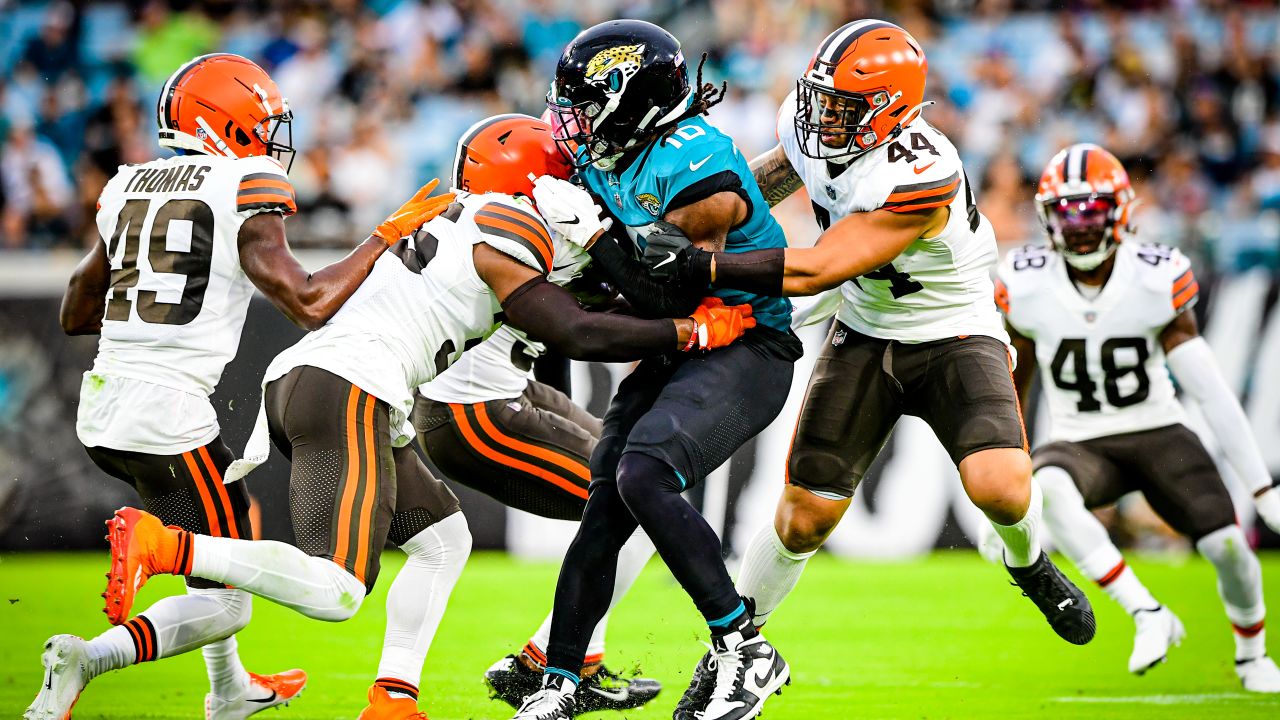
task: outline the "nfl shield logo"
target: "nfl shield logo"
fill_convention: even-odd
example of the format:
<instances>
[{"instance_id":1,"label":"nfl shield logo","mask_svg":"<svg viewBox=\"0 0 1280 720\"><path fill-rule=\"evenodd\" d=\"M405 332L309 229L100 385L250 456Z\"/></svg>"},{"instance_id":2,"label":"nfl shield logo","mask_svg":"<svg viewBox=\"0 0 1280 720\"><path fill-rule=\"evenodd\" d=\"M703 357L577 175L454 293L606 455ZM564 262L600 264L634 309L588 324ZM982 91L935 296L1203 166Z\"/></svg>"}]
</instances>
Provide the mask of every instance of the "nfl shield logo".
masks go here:
<instances>
[{"instance_id":1,"label":"nfl shield logo","mask_svg":"<svg viewBox=\"0 0 1280 720\"><path fill-rule=\"evenodd\" d=\"M836 198L836 192L833 187L829 185L825 187L825 191L829 199L834 201Z\"/></svg>"},{"instance_id":2,"label":"nfl shield logo","mask_svg":"<svg viewBox=\"0 0 1280 720\"><path fill-rule=\"evenodd\" d=\"M835 332L832 339L832 346L837 347L843 344L847 337L847 332L842 328L838 328Z\"/></svg>"},{"instance_id":3,"label":"nfl shield logo","mask_svg":"<svg viewBox=\"0 0 1280 720\"><path fill-rule=\"evenodd\" d=\"M1084 315L1085 323L1091 324L1095 323L1097 318L1097 313L1094 311L1087 311Z\"/></svg>"}]
</instances>

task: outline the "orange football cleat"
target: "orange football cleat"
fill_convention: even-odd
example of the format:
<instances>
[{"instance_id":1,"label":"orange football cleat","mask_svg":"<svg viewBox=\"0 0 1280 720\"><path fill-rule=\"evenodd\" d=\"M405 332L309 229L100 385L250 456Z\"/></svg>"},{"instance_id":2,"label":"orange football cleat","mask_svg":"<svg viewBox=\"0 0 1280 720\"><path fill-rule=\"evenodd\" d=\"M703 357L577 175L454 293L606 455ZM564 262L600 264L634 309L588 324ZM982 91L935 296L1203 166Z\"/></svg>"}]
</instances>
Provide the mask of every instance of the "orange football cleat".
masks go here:
<instances>
[{"instance_id":1,"label":"orange football cleat","mask_svg":"<svg viewBox=\"0 0 1280 720\"><path fill-rule=\"evenodd\" d=\"M426 713L418 709L416 701L406 697L392 697L385 688L375 684L369 689L368 696L369 705L360 714L356 720L429 720Z\"/></svg>"},{"instance_id":2,"label":"orange football cleat","mask_svg":"<svg viewBox=\"0 0 1280 720\"><path fill-rule=\"evenodd\" d=\"M293 669L272 675L261 675L249 672L250 682L249 691L239 698L227 700L210 693L205 695L205 720L243 720L256 713L271 707L286 706L300 695L304 689L308 679L306 673L299 669Z\"/></svg>"},{"instance_id":3,"label":"orange football cleat","mask_svg":"<svg viewBox=\"0 0 1280 720\"><path fill-rule=\"evenodd\" d=\"M112 519L106 522L110 544L111 562L106 591L102 595L106 601L105 612L113 625L120 625L128 619L136 593L152 575L163 573L185 574L190 572L191 551L191 535L175 527L165 527L157 517L138 509L126 507L117 511Z\"/></svg>"}]
</instances>

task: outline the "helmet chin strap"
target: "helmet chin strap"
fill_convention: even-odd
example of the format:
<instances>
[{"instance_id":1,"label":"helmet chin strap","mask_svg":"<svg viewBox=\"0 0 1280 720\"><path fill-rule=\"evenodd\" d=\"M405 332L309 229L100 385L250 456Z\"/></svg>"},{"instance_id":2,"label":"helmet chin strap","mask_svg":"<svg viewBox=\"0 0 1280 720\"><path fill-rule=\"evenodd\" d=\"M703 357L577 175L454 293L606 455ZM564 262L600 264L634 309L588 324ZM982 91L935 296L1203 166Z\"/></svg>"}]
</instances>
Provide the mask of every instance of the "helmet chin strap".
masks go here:
<instances>
[{"instance_id":1,"label":"helmet chin strap","mask_svg":"<svg viewBox=\"0 0 1280 720\"><path fill-rule=\"evenodd\" d=\"M1090 271L1096 269L1114 253L1118 245L1109 233L1096 250L1088 253L1073 253L1068 251L1064 244L1059 247L1061 254L1069 266L1081 271Z\"/></svg>"}]
</instances>

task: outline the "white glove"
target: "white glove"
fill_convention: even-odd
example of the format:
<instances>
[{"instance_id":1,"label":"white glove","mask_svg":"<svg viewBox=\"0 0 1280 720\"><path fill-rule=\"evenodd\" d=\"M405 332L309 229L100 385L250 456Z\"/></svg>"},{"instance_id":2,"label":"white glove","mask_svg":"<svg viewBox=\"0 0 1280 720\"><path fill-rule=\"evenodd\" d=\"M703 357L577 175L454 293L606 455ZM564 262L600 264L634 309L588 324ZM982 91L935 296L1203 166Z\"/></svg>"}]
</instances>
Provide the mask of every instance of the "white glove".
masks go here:
<instances>
[{"instance_id":1,"label":"white glove","mask_svg":"<svg viewBox=\"0 0 1280 720\"><path fill-rule=\"evenodd\" d=\"M1255 508L1258 515L1272 531L1280 533L1280 488L1272 487L1254 498Z\"/></svg>"},{"instance_id":2,"label":"white glove","mask_svg":"<svg viewBox=\"0 0 1280 720\"><path fill-rule=\"evenodd\" d=\"M597 233L607 229L611 224L610 220L600 220L601 211L587 191L567 181L546 174L534 179L533 196L539 212L552 229L579 247L587 248Z\"/></svg>"}]
</instances>

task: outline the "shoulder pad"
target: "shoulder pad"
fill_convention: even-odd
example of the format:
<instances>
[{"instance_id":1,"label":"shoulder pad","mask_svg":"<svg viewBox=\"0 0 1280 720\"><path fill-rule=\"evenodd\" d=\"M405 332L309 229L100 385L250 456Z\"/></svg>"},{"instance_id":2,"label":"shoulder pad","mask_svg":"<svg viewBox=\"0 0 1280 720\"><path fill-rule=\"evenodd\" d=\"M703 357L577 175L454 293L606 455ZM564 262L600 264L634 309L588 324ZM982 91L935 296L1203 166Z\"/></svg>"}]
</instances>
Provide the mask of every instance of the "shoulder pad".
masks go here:
<instances>
[{"instance_id":1,"label":"shoulder pad","mask_svg":"<svg viewBox=\"0 0 1280 720\"><path fill-rule=\"evenodd\" d=\"M551 271L554 248L550 232L544 221L527 201L497 194L483 195L485 202L474 211L473 219L480 234L481 241L544 273Z\"/></svg>"},{"instance_id":2,"label":"shoulder pad","mask_svg":"<svg viewBox=\"0 0 1280 720\"><path fill-rule=\"evenodd\" d=\"M1154 293L1161 295L1169 293L1171 306L1175 313L1192 307L1198 299L1199 286L1188 258L1176 248L1156 243L1143 243L1133 245L1129 249L1134 256L1135 264L1143 285ZM1121 249L1125 249L1128 243L1121 243Z\"/></svg>"},{"instance_id":3,"label":"shoulder pad","mask_svg":"<svg viewBox=\"0 0 1280 720\"><path fill-rule=\"evenodd\" d=\"M296 213L297 208L294 190L282 166L273 158L265 156L255 156L235 160L234 169L239 175L236 199L236 212L247 217L263 212L279 212L287 216Z\"/></svg>"},{"instance_id":4,"label":"shoulder pad","mask_svg":"<svg viewBox=\"0 0 1280 720\"><path fill-rule=\"evenodd\" d=\"M1054 251L1044 246L1025 245L1009 251L997 268L997 275L1014 295L1021 294L1033 289L1043 282L1041 277L1046 269L1052 266L1057 259Z\"/></svg>"},{"instance_id":5,"label":"shoulder pad","mask_svg":"<svg viewBox=\"0 0 1280 720\"><path fill-rule=\"evenodd\" d=\"M959 192L964 174L959 156L948 140L925 122L917 121L875 155L881 166L876 168L877 184L887 193L881 207L896 212L904 212L936 208L949 204Z\"/></svg>"}]
</instances>

